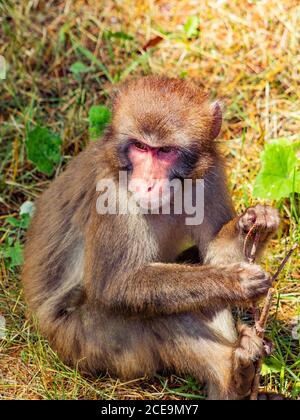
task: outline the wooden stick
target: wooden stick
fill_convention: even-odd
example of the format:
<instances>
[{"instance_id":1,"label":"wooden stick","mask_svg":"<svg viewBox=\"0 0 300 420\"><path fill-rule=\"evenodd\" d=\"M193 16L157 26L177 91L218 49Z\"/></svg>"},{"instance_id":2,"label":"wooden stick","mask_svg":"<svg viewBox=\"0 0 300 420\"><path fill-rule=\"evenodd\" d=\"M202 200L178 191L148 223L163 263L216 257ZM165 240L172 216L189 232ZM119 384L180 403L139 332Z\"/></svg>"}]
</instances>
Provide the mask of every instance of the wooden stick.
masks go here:
<instances>
[{"instance_id":1,"label":"wooden stick","mask_svg":"<svg viewBox=\"0 0 300 420\"><path fill-rule=\"evenodd\" d=\"M268 315L272 302L272 297L275 291L274 289L269 289L269 291L265 301L264 307L263 307L259 321L256 326L258 330L258 334L260 334L260 330L265 330L266 325L268 317ZM289 251L281 263L275 274L273 276L271 280L272 284L274 283L283 269L293 252L298 246L298 244L294 244Z\"/></svg>"},{"instance_id":2,"label":"wooden stick","mask_svg":"<svg viewBox=\"0 0 300 420\"><path fill-rule=\"evenodd\" d=\"M259 320L255 326L257 335L263 339L264 337L267 322L272 303L273 296L275 292L275 289L271 288L268 292L261 314ZM262 364L263 362L263 358L260 358L257 362L255 371L256 371L251 391L250 400L257 400L259 387L260 377ZM285 257L276 272L273 276L271 280L273 284L278 277L293 252L298 246L298 244L294 244Z\"/></svg>"},{"instance_id":3,"label":"wooden stick","mask_svg":"<svg viewBox=\"0 0 300 420\"><path fill-rule=\"evenodd\" d=\"M259 337L263 339L264 338L265 330L266 325L270 308L272 303L272 299L275 291L272 287L268 292L263 309L259 321L255 325L256 332ZM255 367L255 374L251 389L250 400L257 400L258 398L259 386L260 382L261 370L263 362L263 356L256 361Z\"/></svg>"}]
</instances>

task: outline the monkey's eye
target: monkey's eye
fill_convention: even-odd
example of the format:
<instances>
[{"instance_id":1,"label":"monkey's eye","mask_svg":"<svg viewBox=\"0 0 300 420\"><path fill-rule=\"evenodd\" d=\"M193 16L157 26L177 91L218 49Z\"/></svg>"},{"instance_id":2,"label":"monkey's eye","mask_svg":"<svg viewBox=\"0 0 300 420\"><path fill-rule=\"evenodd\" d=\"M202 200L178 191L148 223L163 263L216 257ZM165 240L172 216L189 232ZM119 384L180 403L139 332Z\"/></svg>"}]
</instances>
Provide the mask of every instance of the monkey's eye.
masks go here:
<instances>
[{"instance_id":1,"label":"monkey's eye","mask_svg":"<svg viewBox=\"0 0 300 420\"><path fill-rule=\"evenodd\" d=\"M134 145L137 149L146 151L147 149L147 148L142 142L136 141L135 140Z\"/></svg>"},{"instance_id":2,"label":"monkey's eye","mask_svg":"<svg viewBox=\"0 0 300 420\"><path fill-rule=\"evenodd\" d=\"M159 148L158 152L162 155L172 153L176 151L175 149L169 146L167 146Z\"/></svg>"}]
</instances>

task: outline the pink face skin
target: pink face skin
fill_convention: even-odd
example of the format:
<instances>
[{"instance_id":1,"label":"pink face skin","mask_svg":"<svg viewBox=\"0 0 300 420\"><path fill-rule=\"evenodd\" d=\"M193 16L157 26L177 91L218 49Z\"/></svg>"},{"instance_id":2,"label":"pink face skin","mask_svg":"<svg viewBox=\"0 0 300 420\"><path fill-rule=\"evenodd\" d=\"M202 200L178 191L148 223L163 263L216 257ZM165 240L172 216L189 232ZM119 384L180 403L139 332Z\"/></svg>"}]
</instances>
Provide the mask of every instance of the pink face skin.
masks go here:
<instances>
[{"instance_id":1,"label":"pink face skin","mask_svg":"<svg viewBox=\"0 0 300 420\"><path fill-rule=\"evenodd\" d=\"M169 174L172 167L175 163L178 155L176 148L168 147L152 147L144 143L138 141L129 146L129 158L132 164L133 169L129 185L129 190L135 193L144 202L149 202L155 195L158 197L163 193L163 189L168 186L169 180Z\"/></svg>"}]
</instances>

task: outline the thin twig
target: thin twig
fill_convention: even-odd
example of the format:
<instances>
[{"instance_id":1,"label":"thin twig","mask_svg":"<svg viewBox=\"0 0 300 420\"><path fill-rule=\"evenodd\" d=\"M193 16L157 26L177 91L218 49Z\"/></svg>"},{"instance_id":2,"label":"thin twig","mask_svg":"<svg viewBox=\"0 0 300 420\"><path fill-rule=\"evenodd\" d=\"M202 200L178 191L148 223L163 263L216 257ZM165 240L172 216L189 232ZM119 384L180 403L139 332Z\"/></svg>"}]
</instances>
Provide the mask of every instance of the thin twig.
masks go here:
<instances>
[{"instance_id":1,"label":"thin twig","mask_svg":"<svg viewBox=\"0 0 300 420\"><path fill-rule=\"evenodd\" d=\"M263 339L264 337L267 322L272 303L273 296L275 292L274 288L270 288L267 295L259 320L255 325L257 335ZM264 358L260 358L256 364L255 371L255 375L250 396L250 400L257 400L259 387L261 370L263 359ZM298 246L298 244L294 244L285 257L276 272L271 279L272 285L278 277L293 252Z\"/></svg>"},{"instance_id":2,"label":"thin twig","mask_svg":"<svg viewBox=\"0 0 300 420\"><path fill-rule=\"evenodd\" d=\"M268 315L272 302L272 297L275 291L274 289L269 289L269 291L265 301L264 307L263 307L259 321L256 326L258 335L259 335L261 330L265 330L266 325L268 317ZM270 283L274 284L274 283L283 269L293 252L298 246L298 244L294 244L289 251L281 263L275 274L273 276Z\"/></svg>"},{"instance_id":3,"label":"thin twig","mask_svg":"<svg viewBox=\"0 0 300 420\"><path fill-rule=\"evenodd\" d=\"M296 242L291 248L283 260L275 274L274 274L272 278L272 282L274 282L278 277L282 270L286 264L288 260L292 254L294 250L298 247L298 244Z\"/></svg>"}]
</instances>

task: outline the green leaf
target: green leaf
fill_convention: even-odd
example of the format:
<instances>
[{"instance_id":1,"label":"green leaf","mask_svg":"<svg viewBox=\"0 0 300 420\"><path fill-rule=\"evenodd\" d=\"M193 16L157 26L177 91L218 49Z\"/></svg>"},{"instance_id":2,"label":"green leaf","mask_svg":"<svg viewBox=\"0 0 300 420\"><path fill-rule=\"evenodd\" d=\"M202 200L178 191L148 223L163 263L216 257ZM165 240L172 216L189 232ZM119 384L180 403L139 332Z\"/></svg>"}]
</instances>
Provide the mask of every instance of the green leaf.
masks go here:
<instances>
[{"instance_id":1,"label":"green leaf","mask_svg":"<svg viewBox=\"0 0 300 420\"><path fill-rule=\"evenodd\" d=\"M22 214L21 216L20 214L20 219L15 218L15 217L9 216L4 220L11 225L11 226L22 229L26 229L29 225L31 217L29 214Z\"/></svg>"},{"instance_id":2,"label":"green leaf","mask_svg":"<svg viewBox=\"0 0 300 420\"><path fill-rule=\"evenodd\" d=\"M27 229L29 226L31 218L30 214L27 213L25 214L20 215L21 219L21 221L20 228L25 229Z\"/></svg>"},{"instance_id":3,"label":"green leaf","mask_svg":"<svg viewBox=\"0 0 300 420\"><path fill-rule=\"evenodd\" d=\"M300 179L299 162L296 153L300 146L300 143L290 143L287 139L281 138L266 144L265 148L261 155L262 167L256 179L253 191L253 195L258 198L279 200L279 199L288 197L295 192L300 193Z\"/></svg>"},{"instance_id":4,"label":"green leaf","mask_svg":"<svg viewBox=\"0 0 300 420\"><path fill-rule=\"evenodd\" d=\"M4 220L12 226L15 227L20 227L21 221L15 218L16 217L9 216Z\"/></svg>"},{"instance_id":5,"label":"green leaf","mask_svg":"<svg viewBox=\"0 0 300 420\"><path fill-rule=\"evenodd\" d=\"M106 106L102 105L95 105L90 108L89 115L89 132L92 139L95 139L99 137L102 133L105 127L110 121L111 117L111 113L110 111Z\"/></svg>"},{"instance_id":6,"label":"green leaf","mask_svg":"<svg viewBox=\"0 0 300 420\"><path fill-rule=\"evenodd\" d=\"M37 166L38 170L48 175L52 174L55 167L61 160L61 154L60 149L62 142L60 136L56 134L44 127L37 126L37 127L28 133L25 141L28 159L34 163Z\"/></svg>"},{"instance_id":7,"label":"green leaf","mask_svg":"<svg viewBox=\"0 0 300 420\"><path fill-rule=\"evenodd\" d=\"M23 253L22 246L20 242L21 241L16 241L13 246L9 247L7 247L4 251L4 255L6 262L7 267L10 268L14 268L14 267L22 265L23 261Z\"/></svg>"},{"instance_id":8,"label":"green leaf","mask_svg":"<svg viewBox=\"0 0 300 420\"><path fill-rule=\"evenodd\" d=\"M185 23L183 28L187 38L196 38L199 34L199 27L200 21L198 16L190 16Z\"/></svg>"},{"instance_id":9,"label":"green leaf","mask_svg":"<svg viewBox=\"0 0 300 420\"><path fill-rule=\"evenodd\" d=\"M82 73L86 73L90 71L90 67L87 66L83 63L79 61L74 63L70 66L70 71L75 75L81 75Z\"/></svg>"}]
</instances>

